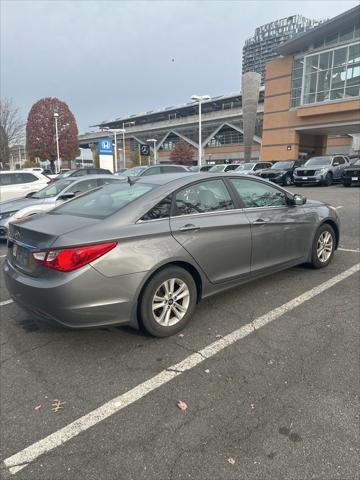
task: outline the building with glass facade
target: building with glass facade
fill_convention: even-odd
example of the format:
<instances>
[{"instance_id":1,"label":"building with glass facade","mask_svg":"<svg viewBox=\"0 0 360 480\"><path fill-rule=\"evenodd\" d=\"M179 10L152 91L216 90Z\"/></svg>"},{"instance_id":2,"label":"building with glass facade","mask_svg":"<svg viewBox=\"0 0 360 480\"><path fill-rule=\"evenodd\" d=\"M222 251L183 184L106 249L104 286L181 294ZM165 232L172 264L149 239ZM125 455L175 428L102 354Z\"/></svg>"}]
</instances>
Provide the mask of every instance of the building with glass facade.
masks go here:
<instances>
[{"instance_id":1,"label":"building with glass facade","mask_svg":"<svg viewBox=\"0 0 360 480\"><path fill-rule=\"evenodd\" d=\"M319 20L309 19L300 15L292 16L280 19L256 28L254 36L246 40L243 50L242 67L242 73L251 72L256 72L262 75L262 84L265 79L265 64L270 60L279 56L277 47L299 33L304 32L320 24Z\"/></svg>"},{"instance_id":2,"label":"building with glass facade","mask_svg":"<svg viewBox=\"0 0 360 480\"><path fill-rule=\"evenodd\" d=\"M276 49L283 56L267 63L266 68L262 154L262 160L297 158L315 154L336 153L353 153L353 146L358 143L353 141L360 132L360 7L355 7L307 32L291 39Z\"/></svg>"}]
</instances>

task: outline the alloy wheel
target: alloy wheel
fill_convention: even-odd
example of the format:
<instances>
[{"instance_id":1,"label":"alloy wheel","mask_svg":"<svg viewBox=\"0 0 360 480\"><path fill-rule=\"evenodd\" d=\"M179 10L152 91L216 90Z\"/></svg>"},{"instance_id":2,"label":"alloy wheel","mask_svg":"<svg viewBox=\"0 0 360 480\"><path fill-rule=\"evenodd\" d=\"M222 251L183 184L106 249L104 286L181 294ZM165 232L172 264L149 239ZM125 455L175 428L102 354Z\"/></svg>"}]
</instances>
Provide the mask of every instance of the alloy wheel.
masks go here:
<instances>
[{"instance_id":1,"label":"alloy wheel","mask_svg":"<svg viewBox=\"0 0 360 480\"><path fill-rule=\"evenodd\" d=\"M177 278L172 278L163 282L156 291L152 301L152 310L155 321L162 326L172 326L176 324L184 317L188 310L190 301L190 292L188 286L184 281Z\"/></svg>"},{"instance_id":2,"label":"alloy wheel","mask_svg":"<svg viewBox=\"0 0 360 480\"><path fill-rule=\"evenodd\" d=\"M333 237L329 231L325 230L321 234L318 239L317 246L317 255L320 262L325 263L328 261L332 254L334 244Z\"/></svg>"}]
</instances>

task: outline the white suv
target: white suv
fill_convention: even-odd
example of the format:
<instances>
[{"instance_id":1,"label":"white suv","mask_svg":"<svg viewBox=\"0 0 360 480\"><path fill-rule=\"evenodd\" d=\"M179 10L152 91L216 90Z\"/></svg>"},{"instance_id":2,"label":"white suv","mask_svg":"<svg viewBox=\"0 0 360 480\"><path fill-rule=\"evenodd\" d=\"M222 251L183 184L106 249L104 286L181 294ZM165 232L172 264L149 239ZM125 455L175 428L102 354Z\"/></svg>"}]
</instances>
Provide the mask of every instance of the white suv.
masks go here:
<instances>
[{"instance_id":1,"label":"white suv","mask_svg":"<svg viewBox=\"0 0 360 480\"><path fill-rule=\"evenodd\" d=\"M39 172L34 171L11 170L13 171L0 171L0 200L4 201L24 197L31 192L36 192L45 187L49 183L50 179Z\"/></svg>"}]
</instances>

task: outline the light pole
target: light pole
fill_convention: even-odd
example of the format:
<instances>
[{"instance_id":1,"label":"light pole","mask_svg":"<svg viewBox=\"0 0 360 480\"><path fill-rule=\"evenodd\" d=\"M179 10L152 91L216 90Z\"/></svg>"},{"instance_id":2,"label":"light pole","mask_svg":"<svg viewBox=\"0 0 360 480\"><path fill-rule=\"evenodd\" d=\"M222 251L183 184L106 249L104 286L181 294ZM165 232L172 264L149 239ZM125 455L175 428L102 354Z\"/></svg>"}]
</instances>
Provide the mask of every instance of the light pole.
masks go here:
<instances>
[{"instance_id":1,"label":"light pole","mask_svg":"<svg viewBox=\"0 0 360 480\"><path fill-rule=\"evenodd\" d=\"M59 147L58 128L58 120L59 114L56 112L54 112L55 123L56 137L57 156L57 168L55 173L58 173L60 170L60 160Z\"/></svg>"},{"instance_id":2,"label":"light pole","mask_svg":"<svg viewBox=\"0 0 360 480\"><path fill-rule=\"evenodd\" d=\"M126 133L125 127L125 123L124 121L122 125L124 127L122 128L123 134L123 139L122 137L123 143L123 167L126 168L126 156L125 139L125 131ZM127 126L131 126L135 125L135 122L133 121L129 122L125 122L129 125Z\"/></svg>"},{"instance_id":3,"label":"light pole","mask_svg":"<svg viewBox=\"0 0 360 480\"><path fill-rule=\"evenodd\" d=\"M198 96L200 95L194 95L190 98L199 104L199 137L198 158L198 166L201 167L202 163L202 134L201 129L202 131L202 126L201 121L202 123L201 114L201 108L202 102L210 99L210 96L206 95Z\"/></svg>"},{"instance_id":4,"label":"light pole","mask_svg":"<svg viewBox=\"0 0 360 480\"><path fill-rule=\"evenodd\" d=\"M154 163L156 166L157 162L157 152L156 147L157 139L148 139L147 142L151 142L155 145L153 145L154 155Z\"/></svg>"}]
</instances>

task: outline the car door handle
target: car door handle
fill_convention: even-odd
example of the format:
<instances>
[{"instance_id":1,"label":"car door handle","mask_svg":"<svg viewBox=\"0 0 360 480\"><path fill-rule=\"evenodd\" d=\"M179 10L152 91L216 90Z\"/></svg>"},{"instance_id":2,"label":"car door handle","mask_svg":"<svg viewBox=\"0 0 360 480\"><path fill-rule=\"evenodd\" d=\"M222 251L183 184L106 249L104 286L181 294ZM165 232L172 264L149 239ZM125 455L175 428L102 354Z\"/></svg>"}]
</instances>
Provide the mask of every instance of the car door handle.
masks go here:
<instances>
[{"instance_id":1,"label":"car door handle","mask_svg":"<svg viewBox=\"0 0 360 480\"><path fill-rule=\"evenodd\" d=\"M266 223L270 222L271 219L267 217L268 218L260 218L254 221L253 224L260 225L266 224Z\"/></svg>"},{"instance_id":2,"label":"car door handle","mask_svg":"<svg viewBox=\"0 0 360 480\"><path fill-rule=\"evenodd\" d=\"M180 231L193 231L198 230L201 228L197 226L196 226L193 224L187 224L179 228Z\"/></svg>"}]
</instances>

